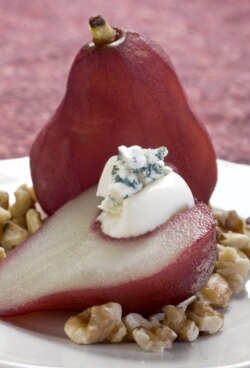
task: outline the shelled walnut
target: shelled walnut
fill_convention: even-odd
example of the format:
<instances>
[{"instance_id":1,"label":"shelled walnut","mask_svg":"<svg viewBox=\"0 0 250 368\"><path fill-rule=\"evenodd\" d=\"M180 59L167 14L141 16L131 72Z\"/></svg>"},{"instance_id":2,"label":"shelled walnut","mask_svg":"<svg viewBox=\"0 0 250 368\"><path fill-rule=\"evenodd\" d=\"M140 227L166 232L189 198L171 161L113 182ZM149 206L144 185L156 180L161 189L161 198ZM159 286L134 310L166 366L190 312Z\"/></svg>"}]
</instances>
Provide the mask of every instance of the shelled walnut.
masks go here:
<instances>
[{"instance_id":1,"label":"shelled walnut","mask_svg":"<svg viewBox=\"0 0 250 368\"><path fill-rule=\"evenodd\" d=\"M4 248L2 247L0 247L0 261L6 258L6 253Z\"/></svg>"},{"instance_id":2,"label":"shelled walnut","mask_svg":"<svg viewBox=\"0 0 250 368\"><path fill-rule=\"evenodd\" d=\"M215 310L209 305L200 301L196 301L189 305L186 312L187 318L195 322L199 329L199 331L208 334L213 334L217 332L222 329L224 321L224 315Z\"/></svg>"},{"instance_id":3,"label":"shelled walnut","mask_svg":"<svg viewBox=\"0 0 250 368\"><path fill-rule=\"evenodd\" d=\"M239 250L232 247L227 246L223 246L218 243L218 259L215 265L216 272L226 279L229 285L233 292L233 293L237 293L243 289L245 285L246 280L250 270L250 262L248 258L244 253Z\"/></svg>"},{"instance_id":4,"label":"shelled walnut","mask_svg":"<svg viewBox=\"0 0 250 368\"><path fill-rule=\"evenodd\" d=\"M230 231L226 233L224 233L219 242L219 244L226 246L229 246L237 249L240 250L249 257L250 255L250 238L247 234L243 233L238 233Z\"/></svg>"},{"instance_id":5,"label":"shelled walnut","mask_svg":"<svg viewBox=\"0 0 250 368\"><path fill-rule=\"evenodd\" d=\"M153 327L149 329L143 327L139 327L133 330L132 333L135 341L144 351L153 352L162 352L166 349L171 348L176 337L176 333L169 328L170 327L164 326L160 326L156 327Z\"/></svg>"},{"instance_id":6,"label":"shelled walnut","mask_svg":"<svg viewBox=\"0 0 250 368\"><path fill-rule=\"evenodd\" d=\"M28 238L28 231L17 225L11 221L7 221L4 225L3 233L1 239L1 245L8 251L12 249L20 244L26 239Z\"/></svg>"},{"instance_id":7,"label":"shelled walnut","mask_svg":"<svg viewBox=\"0 0 250 368\"><path fill-rule=\"evenodd\" d=\"M8 252L20 244L39 228L42 224L41 214L35 209L35 196L33 188L29 188L27 185L23 184L16 189L15 193L15 201L11 206L9 202L9 194L4 191L0 191L0 245Z\"/></svg>"},{"instance_id":8,"label":"shelled walnut","mask_svg":"<svg viewBox=\"0 0 250 368\"><path fill-rule=\"evenodd\" d=\"M218 308L223 308L227 307L231 299L233 292L225 278L220 275L221 274L215 273L210 276L210 277L206 284L202 287L200 291L197 295L200 300L209 304L213 307Z\"/></svg>"},{"instance_id":9,"label":"shelled walnut","mask_svg":"<svg viewBox=\"0 0 250 368\"><path fill-rule=\"evenodd\" d=\"M7 192L0 189L0 209L1 207L7 210L9 207L9 194Z\"/></svg>"},{"instance_id":10,"label":"shelled walnut","mask_svg":"<svg viewBox=\"0 0 250 368\"><path fill-rule=\"evenodd\" d=\"M27 227L30 234L32 234L38 230L41 227L42 223L41 214L35 209L32 208L28 210L26 214Z\"/></svg>"},{"instance_id":11,"label":"shelled walnut","mask_svg":"<svg viewBox=\"0 0 250 368\"><path fill-rule=\"evenodd\" d=\"M239 233L243 233L244 231L244 220L239 216L237 212L233 210L231 211L217 211L213 210L212 212L218 226L225 231L231 231Z\"/></svg>"},{"instance_id":12,"label":"shelled walnut","mask_svg":"<svg viewBox=\"0 0 250 368\"><path fill-rule=\"evenodd\" d=\"M117 303L110 302L102 305L92 307L75 316L70 317L65 324L64 329L67 336L74 342L78 344L91 344L99 342L109 342L116 343L122 341L127 332L121 318L122 312L121 306Z\"/></svg>"},{"instance_id":13,"label":"shelled walnut","mask_svg":"<svg viewBox=\"0 0 250 368\"><path fill-rule=\"evenodd\" d=\"M183 308L176 306L170 305L168 305L162 308L165 314L165 318L162 323L172 329L177 335L177 339L181 341L187 341L191 342L196 340L199 334L199 330L195 322L188 319L185 312Z\"/></svg>"},{"instance_id":14,"label":"shelled walnut","mask_svg":"<svg viewBox=\"0 0 250 368\"><path fill-rule=\"evenodd\" d=\"M12 217L17 218L24 217L29 209L34 207L34 201L31 194L30 190L27 185L23 184L24 185L19 186L15 192L14 191L15 198L15 202L14 204L10 206L10 211L12 215Z\"/></svg>"},{"instance_id":15,"label":"shelled walnut","mask_svg":"<svg viewBox=\"0 0 250 368\"><path fill-rule=\"evenodd\" d=\"M145 351L157 352L161 352L172 347L173 343L177 336L175 332L168 327L161 324L157 317L152 316L150 320L148 320L140 315L136 313L131 313L123 318L124 325L126 326L127 330L126 340L134 341Z\"/></svg>"}]
</instances>

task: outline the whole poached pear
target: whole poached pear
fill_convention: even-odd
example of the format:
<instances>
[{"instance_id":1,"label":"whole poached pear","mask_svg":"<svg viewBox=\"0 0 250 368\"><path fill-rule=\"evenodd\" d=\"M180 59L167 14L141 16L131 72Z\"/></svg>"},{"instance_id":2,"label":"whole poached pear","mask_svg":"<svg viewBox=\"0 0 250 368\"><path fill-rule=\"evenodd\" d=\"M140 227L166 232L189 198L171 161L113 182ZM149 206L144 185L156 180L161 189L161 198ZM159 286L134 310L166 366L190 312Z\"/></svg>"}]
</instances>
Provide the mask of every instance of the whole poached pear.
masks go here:
<instances>
[{"instance_id":1,"label":"whole poached pear","mask_svg":"<svg viewBox=\"0 0 250 368\"><path fill-rule=\"evenodd\" d=\"M44 210L50 215L65 203L86 189L98 182L104 165L110 156L114 155L119 145L151 147L167 146L169 152L168 161L177 167L179 173L187 182L197 200L207 203L214 188L217 177L216 159L211 141L205 128L190 109L186 97L169 58L161 48L147 37L136 32L113 28L100 16L90 18L89 24L93 40L81 48L74 61L69 76L66 93L55 114L39 134L32 146L30 157L31 173L37 197Z\"/></svg>"}]
</instances>

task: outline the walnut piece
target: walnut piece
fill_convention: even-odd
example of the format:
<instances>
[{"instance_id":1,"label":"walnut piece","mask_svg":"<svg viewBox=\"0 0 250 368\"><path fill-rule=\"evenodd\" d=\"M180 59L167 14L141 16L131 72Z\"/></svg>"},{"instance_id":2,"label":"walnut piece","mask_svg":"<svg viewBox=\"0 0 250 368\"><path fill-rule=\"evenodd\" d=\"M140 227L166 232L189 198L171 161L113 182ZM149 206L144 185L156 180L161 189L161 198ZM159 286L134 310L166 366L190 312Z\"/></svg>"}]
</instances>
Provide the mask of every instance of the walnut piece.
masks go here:
<instances>
[{"instance_id":1,"label":"walnut piece","mask_svg":"<svg viewBox=\"0 0 250 368\"><path fill-rule=\"evenodd\" d=\"M228 232L223 234L223 238L220 239L219 242L221 245L228 246L241 250L244 253L249 257L250 255L250 237L246 234L238 233L230 231Z\"/></svg>"},{"instance_id":2,"label":"walnut piece","mask_svg":"<svg viewBox=\"0 0 250 368\"><path fill-rule=\"evenodd\" d=\"M67 336L74 342L78 344L91 344L99 342L109 342L116 343L121 342L126 334L126 329L121 319L122 311L120 304L111 302L105 304L89 308L77 315L71 317L65 322L64 330Z\"/></svg>"},{"instance_id":3,"label":"walnut piece","mask_svg":"<svg viewBox=\"0 0 250 368\"><path fill-rule=\"evenodd\" d=\"M27 227L30 234L32 234L38 230L41 226L42 225L42 221L40 213L35 209L31 208L33 209L29 209L26 214Z\"/></svg>"},{"instance_id":4,"label":"walnut piece","mask_svg":"<svg viewBox=\"0 0 250 368\"><path fill-rule=\"evenodd\" d=\"M179 341L188 341L190 342L196 340L199 334L199 330L197 326L194 321L187 319L187 317L185 311L182 307L178 306L168 305L163 307L163 310L165 314L165 318L162 324L169 327L171 329L177 334L177 337Z\"/></svg>"},{"instance_id":5,"label":"walnut piece","mask_svg":"<svg viewBox=\"0 0 250 368\"><path fill-rule=\"evenodd\" d=\"M15 202L10 208L10 209L12 216L17 218L25 216L27 212L30 208L34 207L34 201L32 197L31 192L27 185L24 184L17 188L17 189L14 194L15 194Z\"/></svg>"},{"instance_id":6,"label":"walnut piece","mask_svg":"<svg viewBox=\"0 0 250 368\"><path fill-rule=\"evenodd\" d=\"M20 217L12 217L11 220L13 223L27 230L27 225L26 216L22 216Z\"/></svg>"},{"instance_id":7,"label":"walnut piece","mask_svg":"<svg viewBox=\"0 0 250 368\"><path fill-rule=\"evenodd\" d=\"M123 318L123 322L127 330L127 333L125 339L127 341L135 341L134 337L132 333L134 329L141 327L146 328L144 329L148 330L154 327L158 327L161 325L157 317L151 316L151 320L148 320L137 313L130 313Z\"/></svg>"},{"instance_id":8,"label":"walnut piece","mask_svg":"<svg viewBox=\"0 0 250 368\"><path fill-rule=\"evenodd\" d=\"M236 211L233 210L229 211L217 211L213 210L213 215L219 227L226 231L231 231L239 233L243 233L244 229L244 222L242 218L238 215Z\"/></svg>"},{"instance_id":9,"label":"walnut piece","mask_svg":"<svg viewBox=\"0 0 250 368\"><path fill-rule=\"evenodd\" d=\"M248 275L250 268L250 261L244 253L239 250L232 247L226 247L219 244L217 245L218 251L218 259L216 263L215 268L216 272L226 279L230 287L234 293L238 293L240 291L244 288L246 279Z\"/></svg>"},{"instance_id":10,"label":"walnut piece","mask_svg":"<svg viewBox=\"0 0 250 368\"><path fill-rule=\"evenodd\" d=\"M28 237L28 231L10 221L9 221L4 224L2 237L1 238L1 244L5 249L6 250L10 250L20 244Z\"/></svg>"},{"instance_id":11,"label":"walnut piece","mask_svg":"<svg viewBox=\"0 0 250 368\"><path fill-rule=\"evenodd\" d=\"M9 211L2 207L0 207L0 246L2 242L2 238L4 231L6 221L8 221L11 217L11 213Z\"/></svg>"},{"instance_id":12,"label":"walnut piece","mask_svg":"<svg viewBox=\"0 0 250 368\"><path fill-rule=\"evenodd\" d=\"M0 190L0 207L1 207L7 210L9 206L9 194L6 192L2 190Z\"/></svg>"},{"instance_id":13,"label":"walnut piece","mask_svg":"<svg viewBox=\"0 0 250 368\"><path fill-rule=\"evenodd\" d=\"M156 316L152 316L151 315L150 320L148 320L137 313L130 313L123 318L123 321L125 325L127 328L132 330L138 327L151 328L160 326L160 322Z\"/></svg>"},{"instance_id":14,"label":"walnut piece","mask_svg":"<svg viewBox=\"0 0 250 368\"><path fill-rule=\"evenodd\" d=\"M150 319L145 319L140 315L136 313L130 313L123 318L123 322L127 329L126 341L135 341L144 351L159 352L163 352L167 348L171 348L175 339L177 335L168 326L163 326L160 322L161 319L164 318L164 314L159 313L150 317Z\"/></svg>"},{"instance_id":15,"label":"walnut piece","mask_svg":"<svg viewBox=\"0 0 250 368\"><path fill-rule=\"evenodd\" d=\"M232 294L233 294L232 290L229 286L228 282L221 275L217 273L213 273L210 277L205 286L201 288L201 289L197 295L200 300L205 302L216 308L222 308L227 307L231 299Z\"/></svg>"},{"instance_id":16,"label":"walnut piece","mask_svg":"<svg viewBox=\"0 0 250 368\"><path fill-rule=\"evenodd\" d=\"M0 261L6 258L6 253L4 248L0 246Z\"/></svg>"},{"instance_id":17,"label":"walnut piece","mask_svg":"<svg viewBox=\"0 0 250 368\"><path fill-rule=\"evenodd\" d=\"M206 334L213 334L217 332L222 329L224 322L224 315L216 311L209 305L200 301L196 301L191 304L188 307L186 312L187 318L195 322L198 327L200 332L202 332Z\"/></svg>"},{"instance_id":18,"label":"walnut piece","mask_svg":"<svg viewBox=\"0 0 250 368\"><path fill-rule=\"evenodd\" d=\"M133 330L132 333L134 340L144 351L151 352L162 352L166 349L172 348L173 343L176 338L176 333L166 326L159 326L157 327L153 327L149 329L142 327L138 327Z\"/></svg>"},{"instance_id":19,"label":"walnut piece","mask_svg":"<svg viewBox=\"0 0 250 368\"><path fill-rule=\"evenodd\" d=\"M9 211L2 207L0 207L0 223L2 224L6 221L7 221L11 218L11 214L10 211Z\"/></svg>"},{"instance_id":20,"label":"walnut piece","mask_svg":"<svg viewBox=\"0 0 250 368\"><path fill-rule=\"evenodd\" d=\"M19 186L15 192L15 202L9 209L9 197L7 192L0 191L0 202L4 207L0 207L0 245L4 247L8 251L12 249L23 242L29 235L34 233L42 224L42 220L39 211L34 208L35 202L35 195L33 189L28 187L28 186L24 184Z\"/></svg>"}]
</instances>

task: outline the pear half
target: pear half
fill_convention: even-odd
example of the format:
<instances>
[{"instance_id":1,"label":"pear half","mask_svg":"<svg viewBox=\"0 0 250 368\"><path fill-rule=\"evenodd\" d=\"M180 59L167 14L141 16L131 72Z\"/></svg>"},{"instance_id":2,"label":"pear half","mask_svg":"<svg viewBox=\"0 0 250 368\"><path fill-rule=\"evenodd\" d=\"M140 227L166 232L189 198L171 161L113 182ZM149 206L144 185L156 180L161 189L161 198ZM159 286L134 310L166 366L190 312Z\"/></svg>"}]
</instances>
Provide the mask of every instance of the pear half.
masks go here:
<instances>
[{"instance_id":1,"label":"pear half","mask_svg":"<svg viewBox=\"0 0 250 368\"><path fill-rule=\"evenodd\" d=\"M175 304L196 293L204 284L212 272L216 257L215 226L214 221L207 206L199 203L191 209L180 213L152 232L142 236L127 239L115 240L103 235L95 220L98 214L96 194L96 187L92 187L65 205L46 221L42 228L9 255L0 265L0 315L11 315L35 311L63 309L81 310L89 306L111 301L122 303L124 312L134 311L147 313L155 311L165 304Z\"/></svg>"}]
</instances>

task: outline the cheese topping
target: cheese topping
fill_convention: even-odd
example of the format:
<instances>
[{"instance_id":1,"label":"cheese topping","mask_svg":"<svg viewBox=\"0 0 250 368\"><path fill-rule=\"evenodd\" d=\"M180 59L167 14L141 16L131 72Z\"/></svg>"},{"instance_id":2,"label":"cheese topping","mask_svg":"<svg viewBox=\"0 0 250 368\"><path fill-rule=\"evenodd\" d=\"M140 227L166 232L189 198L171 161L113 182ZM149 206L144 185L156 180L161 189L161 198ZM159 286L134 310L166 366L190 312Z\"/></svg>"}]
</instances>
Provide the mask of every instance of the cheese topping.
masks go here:
<instances>
[{"instance_id":1,"label":"cheese topping","mask_svg":"<svg viewBox=\"0 0 250 368\"><path fill-rule=\"evenodd\" d=\"M138 146L134 146L130 147L120 146L118 156L113 156L107 161L100 179L97 190L97 195L104 198L99 207L102 211L97 220L100 221L102 230L105 234L115 238L123 238L141 235L153 230L162 224L180 211L190 208L194 205L194 201L191 191L185 181L169 167L165 165L164 158L167 154L167 150L164 146L156 149L143 149Z\"/></svg>"}]
</instances>

